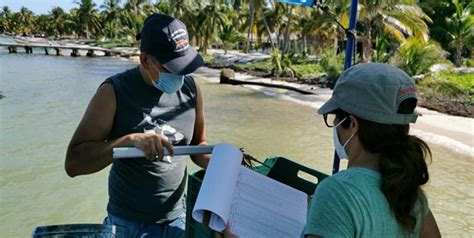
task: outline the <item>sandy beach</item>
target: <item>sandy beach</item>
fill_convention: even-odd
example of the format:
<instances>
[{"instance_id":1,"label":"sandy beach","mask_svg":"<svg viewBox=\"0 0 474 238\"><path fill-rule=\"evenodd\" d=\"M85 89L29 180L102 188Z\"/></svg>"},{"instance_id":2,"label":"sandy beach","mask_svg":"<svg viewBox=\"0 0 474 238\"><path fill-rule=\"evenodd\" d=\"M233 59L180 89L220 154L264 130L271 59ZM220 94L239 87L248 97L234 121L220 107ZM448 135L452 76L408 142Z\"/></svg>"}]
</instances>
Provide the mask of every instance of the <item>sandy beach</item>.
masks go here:
<instances>
[{"instance_id":1,"label":"sandy beach","mask_svg":"<svg viewBox=\"0 0 474 238\"><path fill-rule=\"evenodd\" d=\"M411 133L430 143L436 144L458 153L474 158L474 118L454 116L441 113L421 107L417 107L417 111L420 115L416 123L412 125ZM314 95L303 95L299 93L287 90L274 88L250 85L244 85L244 87L254 90L260 91L268 95L292 101L315 108L316 110L331 97L332 90L328 88L320 88L314 85L310 85L291 83L263 78L253 76L239 73L235 73L235 78L239 80L254 82L262 82L274 84L286 85L306 90L315 93ZM204 68L199 69L198 74L205 75L204 79L218 83L221 70L202 67Z\"/></svg>"}]
</instances>

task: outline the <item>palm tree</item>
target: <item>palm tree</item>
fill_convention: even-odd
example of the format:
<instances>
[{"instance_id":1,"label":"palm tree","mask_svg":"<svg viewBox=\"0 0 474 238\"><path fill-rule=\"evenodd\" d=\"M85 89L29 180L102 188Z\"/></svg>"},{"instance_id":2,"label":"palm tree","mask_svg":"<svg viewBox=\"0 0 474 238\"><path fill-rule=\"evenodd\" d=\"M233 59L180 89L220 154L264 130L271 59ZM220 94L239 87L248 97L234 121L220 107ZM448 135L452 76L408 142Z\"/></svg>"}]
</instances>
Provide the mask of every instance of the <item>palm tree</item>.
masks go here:
<instances>
[{"instance_id":1,"label":"palm tree","mask_svg":"<svg viewBox=\"0 0 474 238\"><path fill-rule=\"evenodd\" d=\"M257 14L260 14L262 8L266 5L264 1L265 0L244 0L249 4L250 10L250 19L249 26L247 34L247 40L248 38L246 49L246 53L248 53L250 48L250 43L252 40L253 36L254 22Z\"/></svg>"},{"instance_id":2,"label":"palm tree","mask_svg":"<svg viewBox=\"0 0 474 238\"><path fill-rule=\"evenodd\" d=\"M123 32L127 37L129 39L134 39L136 35L140 32L143 25L144 19L145 21L145 15L133 16L131 12L125 11L122 14L120 19Z\"/></svg>"},{"instance_id":3,"label":"palm tree","mask_svg":"<svg viewBox=\"0 0 474 238\"><path fill-rule=\"evenodd\" d=\"M150 4L149 0L127 0L127 1L124 6L124 8L125 10L130 12L132 17L144 16L145 15L143 9L145 6Z\"/></svg>"},{"instance_id":4,"label":"palm tree","mask_svg":"<svg viewBox=\"0 0 474 238\"><path fill-rule=\"evenodd\" d=\"M91 32L95 33L99 33L100 28L101 28L99 15L97 10L96 7L95 3L92 2L92 0L82 0L79 2L74 2L79 5L78 14L78 21L82 29L85 33L86 39L90 39Z\"/></svg>"},{"instance_id":5,"label":"palm tree","mask_svg":"<svg viewBox=\"0 0 474 238\"><path fill-rule=\"evenodd\" d=\"M129 39L133 39L141 30L144 21L147 16L144 9L150 5L150 0L127 0L124 6L124 8L120 19L123 30Z\"/></svg>"},{"instance_id":6,"label":"palm tree","mask_svg":"<svg viewBox=\"0 0 474 238\"><path fill-rule=\"evenodd\" d=\"M186 22L186 16L191 13L191 7L187 0L172 0L171 3L170 10L169 10L171 15L172 15L176 18Z\"/></svg>"},{"instance_id":7,"label":"palm tree","mask_svg":"<svg viewBox=\"0 0 474 238\"><path fill-rule=\"evenodd\" d=\"M292 14L294 6L295 5L291 5L288 9L288 15L285 32L285 36L283 46L283 48L281 52L281 60L283 60L287 49L287 46L290 34L289 34L290 32L289 31L291 23Z\"/></svg>"},{"instance_id":8,"label":"palm tree","mask_svg":"<svg viewBox=\"0 0 474 238\"><path fill-rule=\"evenodd\" d=\"M0 14L0 21L1 19L0 25L2 33L3 32L7 32L11 31L11 27L12 13L9 7L8 6L4 6L2 7L2 11Z\"/></svg>"},{"instance_id":9,"label":"palm tree","mask_svg":"<svg viewBox=\"0 0 474 238\"><path fill-rule=\"evenodd\" d=\"M453 5L455 6L456 11L451 17L446 19L447 25L446 32L450 39L449 46L455 49L455 63L457 67L461 66L462 60L462 54L464 49L470 49L474 44L474 17L471 13L471 10L474 6L472 2L467 5L462 4L457 0L452 0Z\"/></svg>"},{"instance_id":10,"label":"palm tree","mask_svg":"<svg viewBox=\"0 0 474 238\"><path fill-rule=\"evenodd\" d=\"M417 0L387 0L383 1L373 0L361 0L359 6L361 10L357 21L363 26L363 35L365 36L364 43L363 57L364 61L371 61L372 57L372 40L376 34L388 34L400 42L404 42L406 40L406 36L413 36L419 38L420 40L427 41L429 29L428 30L427 22L431 22L431 19L422 10L417 4Z\"/></svg>"},{"instance_id":11,"label":"palm tree","mask_svg":"<svg viewBox=\"0 0 474 238\"><path fill-rule=\"evenodd\" d=\"M303 40L303 55L305 55L307 51L308 46L305 38L311 38L313 42L313 47L318 54L321 54L324 48L328 48L335 49L334 45L337 45L338 40L344 37L342 28L340 31L334 20L322 12L318 10L311 10L308 14L307 10L299 19L298 24L300 28ZM334 14L337 13L333 10L329 10ZM336 16L336 17L340 22L340 18Z\"/></svg>"},{"instance_id":12,"label":"palm tree","mask_svg":"<svg viewBox=\"0 0 474 238\"><path fill-rule=\"evenodd\" d=\"M155 5L156 12L164 14L169 14L170 12L171 6L170 2L166 1L164 1L158 0L156 4Z\"/></svg>"},{"instance_id":13,"label":"palm tree","mask_svg":"<svg viewBox=\"0 0 474 238\"><path fill-rule=\"evenodd\" d=\"M49 13L49 17L50 21L49 23L55 37L57 37L61 38L61 37L66 31L66 24L67 16L63 9L59 7L53 7L53 8Z\"/></svg>"},{"instance_id":14,"label":"palm tree","mask_svg":"<svg viewBox=\"0 0 474 238\"><path fill-rule=\"evenodd\" d=\"M236 30L234 26L230 24L226 24L228 25L223 25L220 29L218 35L224 49L224 54L227 54L228 49L233 47L236 43L240 41L242 37L239 34Z\"/></svg>"},{"instance_id":15,"label":"palm tree","mask_svg":"<svg viewBox=\"0 0 474 238\"><path fill-rule=\"evenodd\" d=\"M269 39L272 50L276 49L275 48L274 43L272 38L272 34L270 28L267 18L267 15L270 14L268 8L265 8L262 12L262 18L268 38Z\"/></svg>"},{"instance_id":16,"label":"palm tree","mask_svg":"<svg viewBox=\"0 0 474 238\"><path fill-rule=\"evenodd\" d=\"M21 7L19 14L19 18L20 30L24 33L30 33L33 27L34 21L34 15L32 11L25 7Z\"/></svg>"},{"instance_id":17,"label":"palm tree","mask_svg":"<svg viewBox=\"0 0 474 238\"><path fill-rule=\"evenodd\" d=\"M120 23L119 19L121 11L120 4L121 0L104 0L104 4L100 6L103 9L102 14L104 14L103 20L104 32L105 30L104 35L113 40L117 38L120 31Z\"/></svg>"},{"instance_id":18,"label":"palm tree","mask_svg":"<svg viewBox=\"0 0 474 238\"><path fill-rule=\"evenodd\" d=\"M201 50L205 55L207 53L207 49L209 45L209 41L214 41L216 34L216 28L226 24L227 23L227 19L225 11L225 5L218 3L215 4L211 4L204 7L203 11L204 15L203 16L201 28L203 29L204 42L203 47Z\"/></svg>"},{"instance_id":19,"label":"palm tree","mask_svg":"<svg viewBox=\"0 0 474 238\"><path fill-rule=\"evenodd\" d=\"M78 23L79 15L79 9L77 8L72 8L71 10L70 8L69 14L66 14L66 19L65 24L66 34L71 35L72 35L75 37L79 38L81 33L82 33L82 26L79 21Z\"/></svg>"},{"instance_id":20,"label":"palm tree","mask_svg":"<svg viewBox=\"0 0 474 238\"><path fill-rule=\"evenodd\" d=\"M48 36L54 34L53 31L54 31L50 23L51 22L50 19L49 15L45 14L40 14L42 15L38 15L35 20L35 25L33 30L35 34L43 35L47 35Z\"/></svg>"},{"instance_id":21,"label":"palm tree","mask_svg":"<svg viewBox=\"0 0 474 238\"><path fill-rule=\"evenodd\" d=\"M439 46L439 43L430 40L426 42L418 38L411 37L413 38L408 38L406 42L402 44L397 52L392 59L392 63L398 67L402 69L412 76L422 74L428 72L429 68L433 65L437 63L445 61L446 52Z\"/></svg>"},{"instance_id":22,"label":"palm tree","mask_svg":"<svg viewBox=\"0 0 474 238\"><path fill-rule=\"evenodd\" d=\"M285 19L286 6L284 6L288 4L274 3L271 9L267 8L264 12L265 18L267 22L269 28L276 34L276 38L277 42L275 42L277 46L281 46L280 40L285 28L284 28L286 24L283 24Z\"/></svg>"},{"instance_id":23,"label":"palm tree","mask_svg":"<svg viewBox=\"0 0 474 238\"><path fill-rule=\"evenodd\" d=\"M319 34L324 34L328 41L332 41L333 45L332 47L337 55L337 50L339 46L339 41L344 40L346 37L344 29L341 27L348 28L349 24L349 15L351 0L342 0L340 1L328 1L327 6L328 6L328 10L332 16L330 16L326 13L320 12L321 16L315 16L310 19L315 19L313 23L314 27L312 28ZM342 26L338 25L335 20L337 20Z\"/></svg>"}]
</instances>

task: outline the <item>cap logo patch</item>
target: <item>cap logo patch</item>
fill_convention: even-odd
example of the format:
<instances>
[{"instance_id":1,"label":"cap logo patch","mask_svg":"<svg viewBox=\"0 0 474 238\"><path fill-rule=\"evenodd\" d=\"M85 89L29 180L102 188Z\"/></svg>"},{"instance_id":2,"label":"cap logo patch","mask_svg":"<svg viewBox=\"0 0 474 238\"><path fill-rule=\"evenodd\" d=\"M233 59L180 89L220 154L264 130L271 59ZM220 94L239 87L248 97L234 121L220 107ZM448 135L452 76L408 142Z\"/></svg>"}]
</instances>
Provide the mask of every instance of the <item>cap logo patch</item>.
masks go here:
<instances>
[{"instance_id":1,"label":"cap logo patch","mask_svg":"<svg viewBox=\"0 0 474 238\"><path fill-rule=\"evenodd\" d=\"M405 88L407 89L403 89L399 90L398 95L399 96L401 96L408 93L416 94L416 89L414 88Z\"/></svg>"},{"instance_id":2,"label":"cap logo patch","mask_svg":"<svg viewBox=\"0 0 474 238\"><path fill-rule=\"evenodd\" d=\"M183 29L181 29L174 31L171 35L171 39L174 44L175 47L174 52L180 52L186 50L188 47L189 49L189 43L187 39L187 31Z\"/></svg>"}]
</instances>

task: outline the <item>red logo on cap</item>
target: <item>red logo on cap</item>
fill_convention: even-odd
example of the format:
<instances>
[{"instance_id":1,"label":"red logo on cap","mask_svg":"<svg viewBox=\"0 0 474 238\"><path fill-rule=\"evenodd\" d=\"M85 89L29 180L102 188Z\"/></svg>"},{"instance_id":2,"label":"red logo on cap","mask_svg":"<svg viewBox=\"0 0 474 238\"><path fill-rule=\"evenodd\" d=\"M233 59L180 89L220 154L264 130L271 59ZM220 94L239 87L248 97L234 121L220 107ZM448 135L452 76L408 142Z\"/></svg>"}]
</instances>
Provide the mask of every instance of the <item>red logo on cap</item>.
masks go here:
<instances>
[{"instance_id":1,"label":"red logo on cap","mask_svg":"<svg viewBox=\"0 0 474 238\"><path fill-rule=\"evenodd\" d=\"M189 46L188 40L186 39L187 37L187 31L184 29L178 29L171 34L171 41L172 39L175 45L175 52L180 52L186 50Z\"/></svg>"},{"instance_id":2,"label":"red logo on cap","mask_svg":"<svg viewBox=\"0 0 474 238\"><path fill-rule=\"evenodd\" d=\"M176 48L180 48L186 46L188 43L189 42L185 39L180 39L175 41L176 47Z\"/></svg>"},{"instance_id":3,"label":"red logo on cap","mask_svg":"<svg viewBox=\"0 0 474 238\"><path fill-rule=\"evenodd\" d=\"M399 96L401 96L405 94L410 93L416 94L416 89L414 88L405 88L407 89L403 89L399 90L398 95Z\"/></svg>"}]
</instances>

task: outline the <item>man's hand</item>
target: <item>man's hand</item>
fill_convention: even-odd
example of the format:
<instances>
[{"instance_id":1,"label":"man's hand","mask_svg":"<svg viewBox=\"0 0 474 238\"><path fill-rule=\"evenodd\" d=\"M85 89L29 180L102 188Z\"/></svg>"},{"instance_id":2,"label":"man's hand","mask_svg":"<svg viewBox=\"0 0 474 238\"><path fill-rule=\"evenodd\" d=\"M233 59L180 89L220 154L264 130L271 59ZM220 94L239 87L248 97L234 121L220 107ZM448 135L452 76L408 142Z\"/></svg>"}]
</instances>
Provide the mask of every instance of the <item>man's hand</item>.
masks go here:
<instances>
[{"instance_id":1,"label":"man's hand","mask_svg":"<svg viewBox=\"0 0 474 238\"><path fill-rule=\"evenodd\" d=\"M164 147L168 150L170 156L174 156L174 152L172 144L168 141L166 137L158 134L148 133L135 133L130 135L131 141L132 139L133 146L143 151L147 160L153 161L158 160L162 160L164 156Z\"/></svg>"}]
</instances>

